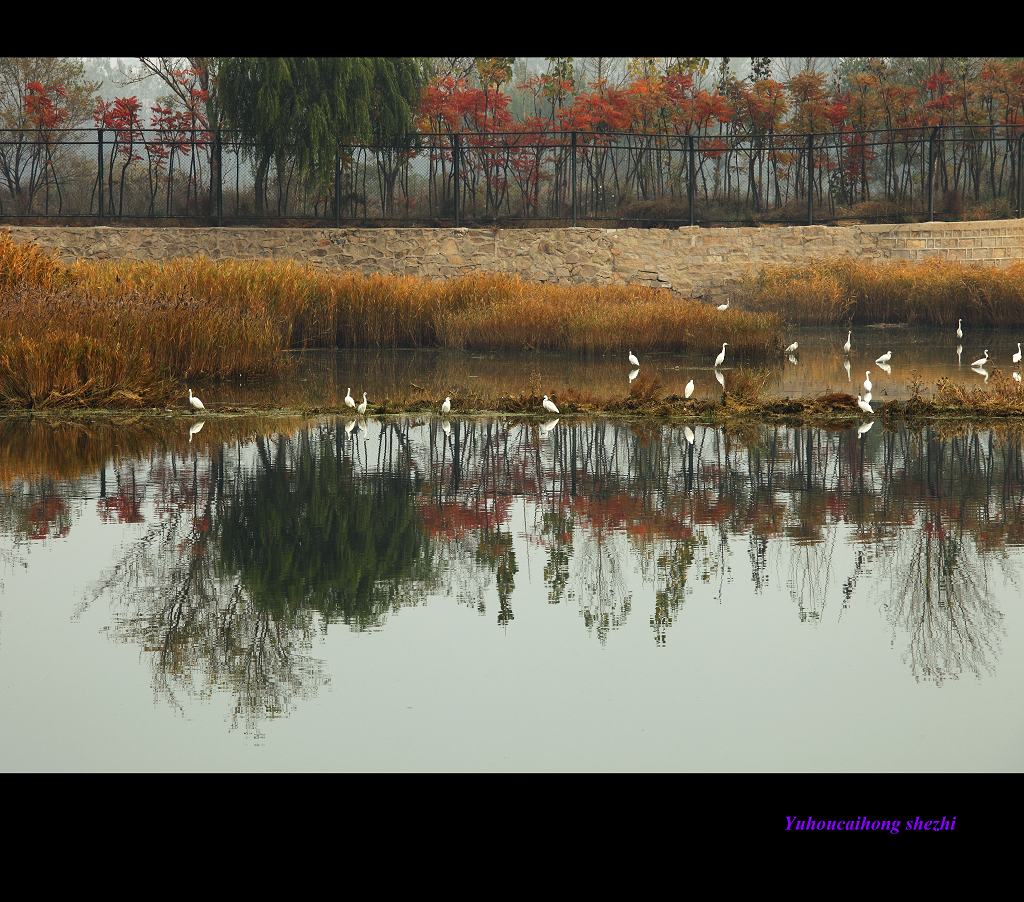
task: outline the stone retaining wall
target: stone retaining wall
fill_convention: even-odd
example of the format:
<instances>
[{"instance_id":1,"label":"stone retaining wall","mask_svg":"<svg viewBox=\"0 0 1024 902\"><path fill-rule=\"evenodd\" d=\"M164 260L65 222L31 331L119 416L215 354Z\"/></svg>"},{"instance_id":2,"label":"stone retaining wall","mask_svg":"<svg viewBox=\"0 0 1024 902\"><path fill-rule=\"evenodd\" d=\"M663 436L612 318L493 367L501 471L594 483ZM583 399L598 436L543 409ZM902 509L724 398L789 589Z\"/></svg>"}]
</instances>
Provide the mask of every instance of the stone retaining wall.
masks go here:
<instances>
[{"instance_id":1,"label":"stone retaining wall","mask_svg":"<svg viewBox=\"0 0 1024 902\"><path fill-rule=\"evenodd\" d=\"M448 229L262 228L6 227L18 241L34 241L69 261L76 258L160 260L201 253L213 258L291 258L330 268L442 278L475 271L510 272L531 280L570 283L644 284L669 288L681 294L717 300L728 296L746 273L774 263L799 263L830 256L853 256L870 259L951 259L997 266L1024 259L1024 219L975 222L884 225L650 229Z\"/></svg>"}]
</instances>

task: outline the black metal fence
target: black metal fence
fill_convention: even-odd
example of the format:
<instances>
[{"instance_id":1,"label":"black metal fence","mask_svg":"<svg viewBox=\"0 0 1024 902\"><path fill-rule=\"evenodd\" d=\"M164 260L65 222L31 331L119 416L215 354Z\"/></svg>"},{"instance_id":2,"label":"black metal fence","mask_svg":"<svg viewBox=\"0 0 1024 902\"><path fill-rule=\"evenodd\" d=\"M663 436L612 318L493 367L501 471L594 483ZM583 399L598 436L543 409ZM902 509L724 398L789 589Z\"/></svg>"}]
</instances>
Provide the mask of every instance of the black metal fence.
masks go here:
<instances>
[{"instance_id":1,"label":"black metal fence","mask_svg":"<svg viewBox=\"0 0 1024 902\"><path fill-rule=\"evenodd\" d=\"M0 221L92 221L226 224L425 225L600 225L606 227L910 221L1020 217L1024 208L1024 126L944 127L813 134L665 135L578 132L414 134L389 146L338 145L333 167L304 168L295 153L274 157L225 133L112 130L0 131Z\"/></svg>"}]
</instances>

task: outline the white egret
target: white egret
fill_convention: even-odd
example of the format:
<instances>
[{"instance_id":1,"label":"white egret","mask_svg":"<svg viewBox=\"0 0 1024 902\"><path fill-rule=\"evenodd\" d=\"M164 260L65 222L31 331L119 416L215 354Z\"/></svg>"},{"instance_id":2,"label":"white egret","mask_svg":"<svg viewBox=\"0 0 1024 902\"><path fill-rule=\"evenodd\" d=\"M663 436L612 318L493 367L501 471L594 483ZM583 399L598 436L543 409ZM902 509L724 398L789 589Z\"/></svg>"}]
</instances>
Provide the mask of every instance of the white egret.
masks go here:
<instances>
[{"instance_id":1,"label":"white egret","mask_svg":"<svg viewBox=\"0 0 1024 902\"><path fill-rule=\"evenodd\" d=\"M549 399L547 395L544 395L542 403L544 409L552 413L559 414L560 412L557 406L551 401Z\"/></svg>"},{"instance_id":2,"label":"white egret","mask_svg":"<svg viewBox=\"0 0 1024 902\"><path fill-rule=\"evenodd\" d=\"M695 440L695 436L691 428L687 424L684 428L684 435L687 441L691 445L693 445Z\"/></svg>"},{"instance_id":3,"label":"white egret","mask_svg":"<svg viewBox=\"0 0 1024 902\"><path fill-rule=\"evenodd\" d=\"M722 365L725 359L726 353L725 349L728 343L724 342L720 353L717 357L714 364L715 368L716 368Z\"/></svg>"},{"instance_id":4,"label":"white egret","mask_svg":"<svg viewBox=\"0 0 1024 902\"><path fill-rule=\"evenodd\" d=\"M450 397L447 397L441 406L441 411L442 415L446 415L450 413L451 409L451 401Z\"/></svg>"},{"instance_id":5,"label":"white egret","mask_svg":"<svg viewBox=\"0 0 1024 902\"><path fill-rule=\"evenodd\" d=\"M848 377L848 382L852 382L851 365L849 359L845 359L843 365Z\"/></svg>"},{"instance_id":6,"label":"white egret","mask_svg":"<svg viewBox=\"0 0 1024 902\"><path fill-rule=\"evenodd\" d=\"M973 362L972 362L971 366L975 368L983 367L986 365L989 358L989 352L986 348L984 358L981 358Z\"/></svg>"},{"instance_id":7,"label":"white egret","mask_svg":"<svg viewBox=\"0 0 1024 902\"><path fill-rule=\"evenodd\" d=\"M192 391L189 387L189 401L192 408L198 410L205 410L205 406L201 400L196 396L194 396Z\"/></svg>"},{"instance_id":8,"label":"white egret","mask_svg":"<svg viewBox=\"0 0 1024 902\"><path fill-rule=\"evenodd\" d=\"M730 305L731 301L727 301L726 303L717 306L717 311L724 311L728 309Z\"/></svg>"},{"instance_id":9,"label":"white egret","mask_svg":"<svg viewBox=\"0 0 1024 902\"><path fill-rule=\"evenodd\" d=\"M723 389L725 388L725 382L724 377L722 373L716 369L714 372L715 377L718 382Z\"/></svg>"},{"instance_id":10,"label":"white egret","mask_svg":"<svg viewBox=\"0 0 1024 902\"><path fill-rule=\"evenodd\" d=\"M872 389L872 384L870 380L870 371L866 371L866 378L863 383L864 388L865 392L870 393Z\"/></svg>"},{"instance_id":11,"label":"white egret","mask_svg":"<svg viewBox=\"0 0 1024 902\"><path fill-rule=\"evenodd\" d=\"M365 391L363 394L363 401L356 407L357 411L361 416L366 414L367 406L367 394Z\"/></svg>"},{"instance_id":12,"label":"white egret","mask_svg":"<svg viewBox=\"0 0 1024 902\"><path fill-rule=\"evenodd\" d=\"M191 426L189 432L189 442L191 443L194 435L201 431L205 424L205 421L199 421Z\"/></svg>"},{"instance_id":13,"label":"white egret","mask_svg":"<svg viewBox=\"0 0 1024 902\"><path fill-rule=\"evenodd\" d=\"M849 331L847 340L843 347L844 352L848 355L850 353L852 345L851 344L852 331Z\"/></svg>"},{"instance_id":14,"label":"white egret","mask_svg":"<svg viewBox=\"0 0 1024 902\"><path fill-rule=\"evenodd\" d=\"M958 319L958 327L956 332L958 339L963 339L962 323L962 319Z\"/></svg>"},{"instance_id":15,"label":"white egret","mask_svg":"<svg viewBox=\"0 0 1024 902\"><path fill-rule=\"evenodd\" d=\"M876 359L875 363L883 364L888 363L892 356L892 351L890 350Z\"/></svg>"},{"instance_id":16,"label":"white egret","mask_svg":"<svg viewBox=\"0 0 1024 902\"><path fill-rule=\"evenodd\" d=\"M690 399L693 394L695 388L693 378L687 384L684 391L684 395L686 399Z\"/></svg>"},{"instance_id":17,"label":"white egret","mask_svg":"<svg viewBox=\"0 0 1024 902\"><path fill-rule=\"evenodd\" d=\"M347 392L344 401L345 405L351 408L356 408L356 403L354 399L350 394L351 390L350 388L347 388Z\"/></svg>"},{"instance_id":18,"label":"white egret","mask_svg":"<svg viewBox=\"0 0 1024 902\"><path fill-rule=\"evenodd\" d=\"M633 367L638 368L640 365L638 360L636 356L629 350L628 357L628 361Z\"/></svg>"},{"instance_id":19,"label":"white egret","mask_svg":"<svg viewBox=\"0 0 1024 902\"><path fill-rule=\"evenodd\" d=\"M1019 364L1022 359L1021 342L1018 342L1018 351L1013 355L1012 360L1013 364Z\"/></svg>"},{"instance_id":20,"label":"white egret","mask_svg":"<svg viewBox=\"0 0 1024 902\"><path fill-rule=\"evenodd\" d=\"M866 401L858 394L858 399L857 403L859 408L863 411L870 414L875 414L869 403Z\"/></svg>"},{"instance_id":21,"label":"white egret","mask_svg":"<svg viewBox=\"0 0 1024 902\"><path fill-rule=\"evenodd\" d=\"M790 355L798 349L798 342L792 342L784 351L784 355Z\"/></svg>"},{"instance_id":22,"label":"white egret","mask_svg":"<svg viewBox=\"0 0 1024 902\"><path fill-rule=\"evenodd\" d=\"M640 371L639 367L638 367L630 371L628 375L628 381L631 383L636 379Z\"/></svg>"},{"instance_id":23,"label":"white egret","mask_svg":"<svg viewBox=\"0 0 1024 902\"><path fill-rule=\"evenodd\" d=\"M874 420L861 424L858 428L858 437L861 437L869 431L873 426L875 421Z\"/></svg>"}]
</instances>

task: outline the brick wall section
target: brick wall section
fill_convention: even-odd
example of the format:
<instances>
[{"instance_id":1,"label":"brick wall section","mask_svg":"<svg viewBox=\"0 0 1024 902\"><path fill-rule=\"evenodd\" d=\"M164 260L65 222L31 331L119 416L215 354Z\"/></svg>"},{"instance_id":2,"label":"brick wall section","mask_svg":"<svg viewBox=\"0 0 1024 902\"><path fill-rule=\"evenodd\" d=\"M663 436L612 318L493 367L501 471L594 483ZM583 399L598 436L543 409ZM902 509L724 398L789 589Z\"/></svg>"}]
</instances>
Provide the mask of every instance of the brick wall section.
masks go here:
<instances>
[{"instance_id":1,"label":"brick wall section","mask_svg":"<svg viewBox=\"0 0 1024 902\"><path fill-rule=\"evenodd\" d=\"M212 258L292 258L331 268L443 278L474 271L515 272L530 280L569 283L645 284L670 288L677 293L715 300L726 298L745 275L768 264L799 263L831 256L855 256L862 259L951 259L999 267L1024 258L1024 219L957 223L743 228L619 229L392 229L45 227L6 227L18 241L34 241L64 258L160 260L203 253Z\"/></svg>"}]
</instances>

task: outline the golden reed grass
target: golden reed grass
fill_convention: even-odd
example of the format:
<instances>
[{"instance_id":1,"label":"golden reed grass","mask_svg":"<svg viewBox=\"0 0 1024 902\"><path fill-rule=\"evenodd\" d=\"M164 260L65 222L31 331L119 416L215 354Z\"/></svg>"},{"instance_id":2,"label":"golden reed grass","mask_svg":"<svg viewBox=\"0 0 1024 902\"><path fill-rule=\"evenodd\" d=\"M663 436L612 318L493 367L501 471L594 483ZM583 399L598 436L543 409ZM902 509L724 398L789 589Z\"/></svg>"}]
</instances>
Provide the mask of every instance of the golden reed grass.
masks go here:
<instances>
[{"instance_id":1,"label":"golden reed grass","mask_svg":"<svg viewBox=\"0 0 1024 902\"><path fill-rule=\"evenodd\" d=\"M973 326L1024 326L1024 261L999 268L942 260L915 262L878 262L839 258L798 265L769 267L745 283L742 293L746 306L753 310L778 313L789 323L815 325L843 323L905 323L955 328L958 318Z\"/></svg>"},{"instance_id":2,"label":"golden reed grass","mask_svg":"<svg viewBox=\"0 0 1024 902\"><path fill-rule=\"evenodd\" d=\"M728 341L737 357L766 355L780 342L779 318L773 313L719 312L712 306L648 287L534 284L503 274L475 274L447 280L323 271L292 261L213 261L205 257L181 258L161 263L129 261L79 261L69 266L33 245L16 244L8 233L0 237L0 406L127 406L165 402L192 379L279 373L288 363L281 351L296 348L455 348L479 350L535 349L591 353L693 349L708 352Z\"/></svg>"}]
</instances>

